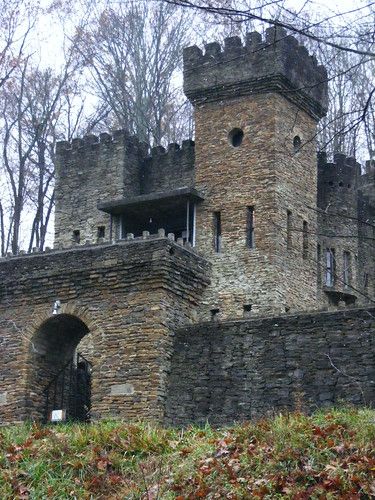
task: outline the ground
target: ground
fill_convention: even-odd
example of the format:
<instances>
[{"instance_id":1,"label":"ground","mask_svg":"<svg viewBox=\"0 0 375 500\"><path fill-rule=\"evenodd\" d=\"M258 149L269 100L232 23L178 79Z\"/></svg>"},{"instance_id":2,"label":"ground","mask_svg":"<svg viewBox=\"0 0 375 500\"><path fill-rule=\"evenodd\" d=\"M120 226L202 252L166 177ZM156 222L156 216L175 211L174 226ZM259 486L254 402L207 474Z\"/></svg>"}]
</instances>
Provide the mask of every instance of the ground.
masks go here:
<instances>
[{"instance_id":1,"label":"ground","mask_svg":"<svg viewBox=\"0 0 375 500\"><path fill-rule=\"evenodd\" d=\"M345 408L320 411L309 417L301 413L281 414L253 423L249 422L218 429L209 426L181 429L163 428L147 423L129 424L113 421L90 424L70 424L40 427L32 424L5 427L0 430L0 498L6 499L175 499L182 500L202 498L213 499L283 498L288 499L365 499L375 497L375 410Z\"/></svg>"}]
</instances>

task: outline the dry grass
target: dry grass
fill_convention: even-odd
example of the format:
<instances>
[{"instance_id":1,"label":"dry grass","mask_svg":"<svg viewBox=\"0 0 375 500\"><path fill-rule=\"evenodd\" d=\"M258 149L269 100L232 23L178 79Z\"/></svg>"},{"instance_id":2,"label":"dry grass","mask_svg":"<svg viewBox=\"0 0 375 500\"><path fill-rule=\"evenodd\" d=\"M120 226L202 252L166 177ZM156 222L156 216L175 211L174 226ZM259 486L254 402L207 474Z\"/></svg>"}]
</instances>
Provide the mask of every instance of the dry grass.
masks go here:
<instances>
[{"instance_id":1,"label":"dry grass","mask_svg":"<svg viewBox=\"0 0 375 500\"><path fill-rule=\"evenodd\" d=\"M129 424L111 421L87 425L61 425L46 427L31 425L9 427L0 429L0 499L9 499L176 499L180 500L204 498L231 499L281 498L290 499L363 499L375 497L375 414L374 410L345 408L316 413L311 416L294 413L220 429L191 427L185 430L167 429L145 423Z\"/></svg>"}]
</instances>

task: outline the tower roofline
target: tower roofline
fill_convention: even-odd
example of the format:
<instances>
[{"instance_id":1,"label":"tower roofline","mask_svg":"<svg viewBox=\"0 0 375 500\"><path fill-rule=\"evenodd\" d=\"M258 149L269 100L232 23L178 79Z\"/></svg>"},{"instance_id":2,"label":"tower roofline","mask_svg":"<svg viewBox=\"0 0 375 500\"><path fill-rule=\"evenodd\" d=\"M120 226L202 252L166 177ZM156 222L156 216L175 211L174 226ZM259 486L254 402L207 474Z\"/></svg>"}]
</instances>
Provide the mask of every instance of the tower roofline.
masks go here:
<instances>
[{"instance_id":1,"label":"tower roofline","mask_svg":"<svg viewBox=\"0 0 375 500\"><path fill-rule=\"evenodd\" d=\"M283 28L267 28L265 39L257 32L247 33L245 46L239 37L226 38L224 42L224 50L217 42L206 44L204 53L197 45L184 49L184 91L193 104L223 100L246 95L275 92L284 96L316 119L322 118L326 114L328 105L327 84L327 73L324 66L319 65L315 56L310 56L306 48L298 43L297 39L287 34Z\"/></svg>"}]
</instances>

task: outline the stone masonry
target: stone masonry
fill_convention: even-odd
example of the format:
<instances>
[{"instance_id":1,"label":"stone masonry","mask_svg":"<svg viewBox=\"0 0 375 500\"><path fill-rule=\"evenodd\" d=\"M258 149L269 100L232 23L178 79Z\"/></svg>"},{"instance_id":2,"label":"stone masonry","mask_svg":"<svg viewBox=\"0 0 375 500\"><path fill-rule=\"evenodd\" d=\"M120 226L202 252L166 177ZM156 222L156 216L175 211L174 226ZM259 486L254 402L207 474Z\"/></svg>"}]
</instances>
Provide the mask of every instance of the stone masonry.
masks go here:
<instances>
[{"instance_id":1,"label":"stone masonry","mask_svg":"<svg viewBox=\"0 0 375 500\"><path fill-rule=\"evenodd\" d=\"M188 326L177 331L174 341L174 354L170 373L166 415L166 422L181 425L198 422L203 424L207 421L217 425L254 418L282 410L287 411L297 407L310 412L320 406L338 405L344 401L354 404L370 405L375 403L375 309L358 309L336 312L311 313L226 322L222 324L204 324Z\"/></svg>"},{"instance_id":2,"label":"stone masonry","mask_svg":"<svg viewBox=\"0 0 375 500\"><path fill-rule=\"evenodd\" d=\"M184 50L184 92L195 108L196 140L150 148L122 130L59 143L56 152L55 248L41 253L10 255L0 260L0 424L27 420L48 421L53 410L71 410L76 404L72 374L80 370L77 352L90 364L91 389L84 397L91 402L90 418L152 419L175 425L209 421L219 425L302 404L307 410L345 400L358 404L375 404L374 299L375 163L369 160L363 173L357 161L337 152L332 161L321 151L316 161L316 125L327 109L327 72L307 50L283 30L271 28L263 38L259 33L248 33L244 44L239 37L226 38L223 49L217 42Z\"/></svg>"},{"instance_id":3,"label":"stone masonry","mask_svg":"<svg viewBox=\"0 0 375 500\"><path fill-rule=\"evenodd\" d=\"M1 263L1 296L0 300L1 356L2 362L0 371L1 389L0 410L1 422L18 421L29 418L41 420L44 407L42 390L62 366L82 337L89 331L94 349L93 357L92 418L120 416L124 418L162 418L166 394L165 380L171 348L170 330L192 321L202 288L206 285L207 263L190 251L180 247L166 238L151 239L79 248L67 251L55 251L47 254L13 258ZM69 318L78 318L83 324L83 331L76 332ZM61 301L61 310L58 315L51 314L55 299ZM121 388L125 383L130 390L124 394ZM43 327L53 320L57 323L51 327Z\"/></svg>"}]
</instances>

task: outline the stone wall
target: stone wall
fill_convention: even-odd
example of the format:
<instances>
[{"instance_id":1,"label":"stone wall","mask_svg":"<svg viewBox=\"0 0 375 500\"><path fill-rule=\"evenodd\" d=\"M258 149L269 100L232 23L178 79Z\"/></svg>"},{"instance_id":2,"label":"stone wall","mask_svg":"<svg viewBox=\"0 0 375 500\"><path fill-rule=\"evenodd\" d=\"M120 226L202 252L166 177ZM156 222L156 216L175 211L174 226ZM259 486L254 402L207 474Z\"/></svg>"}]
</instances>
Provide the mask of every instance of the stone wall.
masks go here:
<instances>
[{"instance_id":1,"label":"stone wall","mask_svg":"<svg viewBox=\"0 0 375 500\"><path fill-rule=\"evenodd\" d=\"M57 365L62 363L88 329L90 333L90 350L83 339L84 352L93 364L92 410L93 418L120 416L127 419L143 417L154 419L162 417L165 397L165 375L168 368L168 359L171 354L170 331L195 320L200 295L207 282L207 263L189 250L179 246L165 238L156 238L148 240L136 240L117 244L83 247L41 255L37 254L0 260L0 354L2 362L0 368L0 423L42 417L43 406L42 385L55 374ZM57 314L52 314L56 299L61 303ZM56 336L56 341L47 340L44 334ZM71 338L71 345L64 346L67 338ZM75 318L74 324L69 318Z\"/></svg>"},{"instance_id":2,"label":"stone wall","mask_svg":"<svg viewBox=\"0 0 375 500\"><path fill-rule=\"evenodd\" d=\"M332 304L346 295L358 304L363 302L360 290L362 285L358 275L359 228L358 223L358 187L361 170L360 166L354 158L348 158L342 154L335 154L333 162L327 162L327 155L320 153L318 163L318 194L317 207L319 230L318 244L320 245L317 257L319 261L318 276L321 290L320 299L321 304ZM326 256L327 250L333 252L334 269L333 284L327 286L326 277ZM348 252L349 260L349 266L348 273L344 275L344 252Z\"/></svg>"},{"instance_id":3,"label":"stone wall","mask_svg":"<svg viewBox=\"0 0 375 500\"><path fill-rule=\"evenodd\" d=\"M333 313L318 313L230 322L194 325L175 331L173 354L168 384L166 423L177 425L186 425L192 422L201 423L208 421L220 425L239 420L254 418L274 411L291 410L297 406L309 410L346 401L354 404L375 405L375 308L340 311Z\"/></svg>"},{"instance_id":4,"label":"stone wall","mask_svg":"<svg viewBox=\"0 0 375 500\"><path fill-rule=\"evenodd\" d=\"M365 169L359 180L358 215L359 220L358 227L358 234L359 238L358 249L358 266L357 273L358 279L357 283L362 294L361 300L366 302L366 299L375 297L375 254L374 250L375 234L375 160L368 160L365 165Z\"/></svg>"},{"instance_id":5,"label":"stone wall","mask_svg":"<svg viewBox=\"0 0 375 500\"><path fill-rule=\"evenodd\" d=\"M73 233L78 230L81 242L88 240L94 243L99 239L98 227L104 227L104 237L110 240L112 229L109 215L97 209L97 202L140 194L140 185L141 179L139 163L147 150L136 138L130 136L123 131L117 131L113 136L104 133L100 135L100 139L95 136L88 136L83 139L75 139L71 143L61 142L57 145L56 156L56 190L55 227L55 247L69 248L75 243Z\"/></svg>"},{"instance_id":6,"label":"stone wall","mask_svg":"<svg viewBox=\"0 0 375 500\"><path fill-rule=\"evenodd\" d=\"M156 147L152 149L151 155L144 160L143 165L142 183L141 188L142 194L171 191L183 187L193 187L194 183L195 150L194 145L194 141L187 140L183 142L181 147L177 144L170 144L167 151L162 147Z\"/></svg>"},{"instance_id":7,"label":"stone wall","mask_svg":"<svg viewBox=\"0 0 375 500\"><path fill-rule=\"evenodd\" d=\"M252 32L247 34L245 43L237 36L226 38L224 42L224 48L217 42L206 44L204 52L196 46L189 47L184 50L184 91L188 98L195 104L213 101L226 100L241 96L275 92L279 93L315 118L320 118L325 115L328 103L327 72L324 66L319 65L315 57L310 56L306 47L299 44L296 38L290 35L282 28L269 27L266 31L265 39L260 33Z\"/></svg>"},{"instance_id":8,"label":"stone wall","mask_svg":"<svg viewBox=\"0 0 375 500\"><path fill-rule=\"evenodd\" d=\"M108 241L119 237L118 228L118 220L111 220L110 216L97 208L98 203L129 198L144 194L169 191L186 187L192 187L194 182L194 142L189 140L184 141L181 147L177 144L170 144L167 151L161 146L152 148L150 156L148 147L121 129L112 135L104 133L99 136L88 136L83 139L75 139L71 142L58 142L56 154L56 198L55 221L55 247L67 248L75 245L74 231L78 231L81 244L87 240L94 243L103 238Z\"/></svg>"},{"instance_id":9,"label":"stone wall","mask_svg":"<svg viewBox=\"0 0 375 500\"><path fill-rule=\"evenodd\" d=\"M196 130L196 187L205 199L197 208L197 229L196 240L198 250L212 262L212 285L206 292L202 306L202 319L207 320L212 309L220 309L220 318L242 318L245 305L251 305L253 313L260 315L313 308L316 303L316 265L314 261L316 244L316 213L306 207L316 204L316 165L314 157L315 120L278 94L269 93L222 102L197 105L195 110ZM220 252L214 252L214 212L221 212L222 247ZM254 207L254 248L247 248L247 207ZM233 128L240 128L244 134L241 146L233 147L227 138ZM303 221L307 221L309 227L308 250L304 256L302 237ZM297 134L306 144L298 153L294 154L293 139ZM287 229L287 214L289 210L292 216L291 229Z\"/></svg>"}]
</instances>

